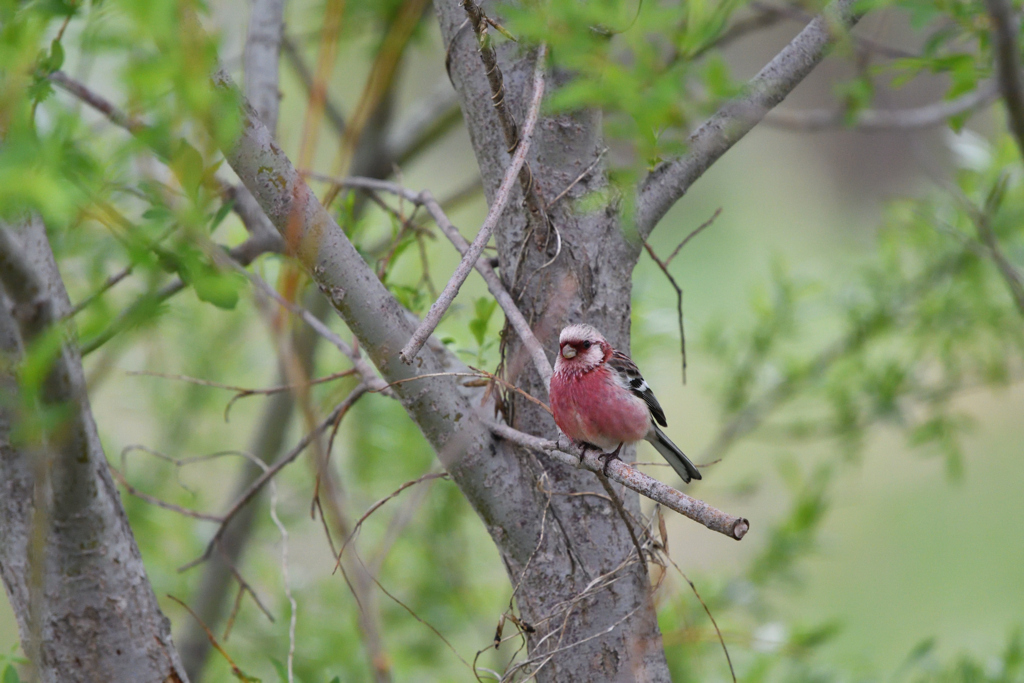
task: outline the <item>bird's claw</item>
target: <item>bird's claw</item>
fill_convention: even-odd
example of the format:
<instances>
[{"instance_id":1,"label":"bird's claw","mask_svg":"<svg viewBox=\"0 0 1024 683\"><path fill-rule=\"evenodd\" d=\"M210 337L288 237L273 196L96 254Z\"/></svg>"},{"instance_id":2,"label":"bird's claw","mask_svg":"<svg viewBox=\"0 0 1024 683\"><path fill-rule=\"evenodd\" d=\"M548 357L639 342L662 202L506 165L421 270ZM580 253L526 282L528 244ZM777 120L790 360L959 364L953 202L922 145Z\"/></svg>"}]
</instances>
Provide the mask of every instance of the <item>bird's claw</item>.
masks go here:
<instances>
[{"instance_id":1,"label":"bird's claw","mask_svg":"<svg viewBox=\"0 0 1024 683\"><path fill-rule=\"evenodd\" d=\"M621 442L618 447L613 451L609 453L603 453L597 457L604 462L602 472L606 478L608 475L608 468L612 460L621 460L619 454L623 445Z\"/></svg>"}]
</instances>

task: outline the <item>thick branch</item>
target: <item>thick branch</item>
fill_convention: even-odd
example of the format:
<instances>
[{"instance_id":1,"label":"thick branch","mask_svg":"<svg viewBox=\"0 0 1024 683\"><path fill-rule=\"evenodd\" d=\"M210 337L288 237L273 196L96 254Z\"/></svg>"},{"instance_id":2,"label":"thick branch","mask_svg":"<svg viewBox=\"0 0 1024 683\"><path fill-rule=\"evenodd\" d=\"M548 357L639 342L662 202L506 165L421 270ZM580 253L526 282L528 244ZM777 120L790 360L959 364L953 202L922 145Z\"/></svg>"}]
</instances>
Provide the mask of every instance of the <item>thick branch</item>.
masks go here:
<instances>
[{"instance_id":1,"label":"thick branch","mask_svg":"<svg viewBox=\"0 0 1024 683\"><path fill-rule=\"evenodd\" d=\"M31 661L33 681L136 681L147 683L188 680L171 641L169 623L159 609L109 470L87 399L80 359L73 345L65 341L48 362L45 380L37 391L27 391L10 373L0 378L0 508L0 574L17 618L24 650ZM31 219L17 241L11 227L0 226L0 270L8 299L0 300L0 348L8 360L16 363L35 337L44 332L71 309L41 222Z\"/></svg>"},{"instance_id":2,"label":"thick branch","mask_svg":"<svg viewBox=\"0 0 1024 683\"><path fill-rule=\"evenodd\" d=\"M660 164L643 181L638 191L636 226L640 236L645 239L660 220L706 170L763 119L766 113L782 101L824 58L843 32L853 27L861 17L854 10L856 0L835 0L811 22L748 83L744 94L726 104L689 137L687 153L680 158Z\"/></svg>"},{"instance_id":3,"label":"thick branch","mask_svg":"<svg viewBox=\"0 0 1024 683\"><path fill-rule=\"evenodd\" d=\"M284 0L253 0L245 49L244 71L245 75L245 93L260 118L270 131L276 131L279 106L279 65L283 27Z\"/></svg>"},{"instance_id":4,"label":"thick branch","mask_svg":"<svg viewBox=\"0 0 1024 683\"><path fill-rule=\"evenodd\" d=\"M720 511L704 502L693 498L639 471L619 460L612 460L608 466L608 478L711 529L736 540L741 540L749 529L749 521ZM488 426L497 435L523 446L543 453L565 465L583 467L595 473L602 473L605 465L597 452L588 450L575 455L568 453L560 443L526 434L504 424L493 423Z\"/></svg>"},{"instance_id":5,"label":"thick branch","mask_svg":"<svg viewBox=\"0 0 1024 683\"><path fill-rule=\"evenodd\" d=\"M438 299L431 307L423 321L401 352L402 360L409 364L436 328L479 258L504 210L529 150L544 94L545 76L546 48L543 44L537 51L533 82L533 93L522 135L487 217L456 270Z\"/></svg>"}]
</instances>

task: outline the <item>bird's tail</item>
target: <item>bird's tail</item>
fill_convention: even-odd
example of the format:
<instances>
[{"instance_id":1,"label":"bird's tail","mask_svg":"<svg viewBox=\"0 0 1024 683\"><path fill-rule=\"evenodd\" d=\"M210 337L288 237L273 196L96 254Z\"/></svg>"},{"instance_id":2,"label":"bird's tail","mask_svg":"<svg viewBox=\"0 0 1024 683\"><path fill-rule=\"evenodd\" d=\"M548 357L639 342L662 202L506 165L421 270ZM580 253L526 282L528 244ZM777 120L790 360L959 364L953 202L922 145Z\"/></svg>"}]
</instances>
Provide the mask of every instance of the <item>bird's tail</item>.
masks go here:
<instances>
[{"instance_id":1,"label":"bird's tail","mask_svg":"<svg viewBox=\"0 0 1024 683\"><path fill-rule=\"evenodd\" d=\"M667 461L684 481L688 483L693 479L698 480L702 478L700 473L695 466L688 458L661 430L657 425L653 425L653 434L649 434L648 440Z\"/></svg>"}]
</instances>

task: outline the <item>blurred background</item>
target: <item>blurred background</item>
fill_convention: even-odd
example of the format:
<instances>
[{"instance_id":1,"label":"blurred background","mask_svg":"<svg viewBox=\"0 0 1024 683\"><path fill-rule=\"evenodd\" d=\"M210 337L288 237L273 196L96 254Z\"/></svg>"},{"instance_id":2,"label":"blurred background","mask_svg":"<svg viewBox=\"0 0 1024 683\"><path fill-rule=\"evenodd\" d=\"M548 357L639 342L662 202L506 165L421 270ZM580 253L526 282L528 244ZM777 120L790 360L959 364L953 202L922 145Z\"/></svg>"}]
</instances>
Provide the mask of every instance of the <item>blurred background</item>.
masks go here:
<instances>
[{"instance_id":1,"label":"blurred background","mask_svg":"<svg viewBox=\"0 0 1024 683\"><path fill-rule=\"evenodd\" d=\"M998 103L972 116L958 134L947 127L868 134L840 128L800 133L762 124L709 171L660 223L649 243L663 257L720 207L721 215L673 260L671 271L684 291L688 378L682 380L675 292L652 260L643 255L634 277L632 354L667 409L670 436L699 464L720 455L685 492L752 521L751 533L739 544L668 512L669 554L695 586L716 618L741 680L890 680L939 678L961 670L997 680L1007 668L1006 649L1024 623L1024 495L1024 391L1011 373L998 387L965 382L947 401L963 428L954 450L916 444L901 415L859 421L855 437L807 438L784 426L819 417L823 397L813 389L780 407L776 428L766 425L719 452L712 446L731 415L722 398L737 375L730 344L777 314L782 296L793 317L780 355L764 354L752 381L768 386L790 357L812 356L843 332L843 318L833 313L863 289L896 201L942 194L963 166L980 157L998 165L1003 113ZM269 387L277 381L275 330L249 294L230 312L206 305L188 290L165 304L156 324L135 329L86 358L93 408L110 460L140 491L213 514L226 508L241 459L229 456L180 467L130 447L143 446L179 459L246 448L261 416L261 395L239 400L224 417L232 392L136 372L189 376L241 387ZM396 680L470 680L465 663L489 645L510 596L509 581L485 530L451 482L438 480L413 487L368 519L355 546L365 563L379 562L379 582L395 599L375 589L384 652ZM302 460L285 470L275 489L276 510L289 532L288 574L297 604L296 672L302 681L372 680L352 594L339 574L319 521L310 518L311 468ZM406 481L438 468L433 452L397 404L369 394L343 423L332 455L353 519ZM280 535L264 501L240 570L276 619L272 624L247 597L223 646L240 668L264 680L276 680L287 656L289 609L282 584ZM201 569L176 570L200 554L215 527L148 504L121 491L157 595L177 634L190 626L190 616L167 596L194 600ZM730 673L713 628L688 583L670 566L656 599L676 680L729 681ZM471 186L478 174L469 138L460 123L429 150L400 168L400 183L444 198ZM401 65L395 110L399 114L446 82L443 43L429 14ZM469 364L494 370L501 311L494 312L482 345L468 328L486 288L474 274L439 331ZM353 29L341 43L328 98L349 111L358 97L378 43ZM800 21L784 21L728 46L723 56L737 82L747 80L803 27ZM852 76L846 59L832 59L812 74L780 108L796 110L837 106L836 84ZM308 97L293 68L282 62L280 142L293 159L298 152ZM221 32L221 59L239 77L247 2L211 2L209 26ZM883 11L864 20L858 34L904 50L917 50L922 40L898 11ZM945 77L926 75L895 91L879 86L872 107L913 107L943 98ZM312 64L323 10L318 4L288 3L286 32ZM68 51L66 69L118 102L113 65ZM91 291L97 275L69 243L65 276L74 301ZM434 287L441 287L457 261L446 239L425 240ZM450 210L463 234L472 234L487 212L481 191ZM411 248L397 256L393 282L419 287L420 256ZM18 632L6 601L0 601L0 652L17 652ZM325 123L313 167L329 171L339 138ZM385 216L369 213L360 238L369 243L393 229ZM233 681L229 663L213 653L202 681ZM316 376L348 366L331 348L319 350ZM511 644L481 654L480 664L498 670L516 648ZM216 233L225 243L241 243L246 233L233 216ZM352 382L315 388L316 404L328 407ZM255 267L271 283L280 275L281 259L266 256ZM99 136L123 136L84 111ZM284 443L295 443L305 429L294 419ZM671 483L671 471L657 463L645 470ZM661 462L651 447L641 445L638 460ZM113 308L133 299L128 289L113 293ZM406 607L443 634L452 648L406 611Z\"/></svg>"}]
</instances>

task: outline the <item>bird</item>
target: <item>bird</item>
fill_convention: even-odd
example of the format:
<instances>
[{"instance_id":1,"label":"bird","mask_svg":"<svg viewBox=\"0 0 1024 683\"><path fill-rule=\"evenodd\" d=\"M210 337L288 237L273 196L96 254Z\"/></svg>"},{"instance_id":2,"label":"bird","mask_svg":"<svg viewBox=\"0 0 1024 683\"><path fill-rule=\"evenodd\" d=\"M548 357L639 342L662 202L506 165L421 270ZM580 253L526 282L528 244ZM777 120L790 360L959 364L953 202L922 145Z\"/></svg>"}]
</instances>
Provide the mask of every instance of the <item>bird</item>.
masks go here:
<instances>
[{"instance_id":1,"label":"bird","mask_svg":"<svg viewBox=\"0 0 1024 683\"><path fill-rule=\"evenodd\" d=\"M618 459L622 446L645 440L651 443L686 483L703 478L696 467L660 428L667 425L664 411L634 362L625 354L613 348L596 328L587 324L573 324L562 329L559 339L559 351L549 389L550 406L556 424L562 432L582 448L602 451L605 476L611 460Z\"/></svg>"}]
</instances>

